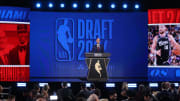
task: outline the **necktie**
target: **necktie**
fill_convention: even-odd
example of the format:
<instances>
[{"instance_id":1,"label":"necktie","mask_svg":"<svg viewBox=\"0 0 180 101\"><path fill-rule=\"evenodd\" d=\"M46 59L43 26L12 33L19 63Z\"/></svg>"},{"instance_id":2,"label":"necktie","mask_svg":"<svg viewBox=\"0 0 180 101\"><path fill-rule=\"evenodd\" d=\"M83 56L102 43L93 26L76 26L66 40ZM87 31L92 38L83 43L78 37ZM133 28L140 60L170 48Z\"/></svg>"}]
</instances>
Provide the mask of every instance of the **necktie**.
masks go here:
<instances>
[{"instance_id":1,"label":"necktie","mask_svg":"<svg viewBox=\"0 0 180 101\"><path fill-rule=\"evenodd\" d=\"M25 48L27 47L24 46L20 47L20 49L21 53L24 49L25 51Z\"/></svg>"},{"instance_id":2,"label":"necktie","mask_svg":"<svg viewBox=\"0 0 180 101\"><path fill-rule=\"evenodd\" d=\"M97 51L99 52L100 48L101 47L97 47Z\"/></svg>"}]
</instances>

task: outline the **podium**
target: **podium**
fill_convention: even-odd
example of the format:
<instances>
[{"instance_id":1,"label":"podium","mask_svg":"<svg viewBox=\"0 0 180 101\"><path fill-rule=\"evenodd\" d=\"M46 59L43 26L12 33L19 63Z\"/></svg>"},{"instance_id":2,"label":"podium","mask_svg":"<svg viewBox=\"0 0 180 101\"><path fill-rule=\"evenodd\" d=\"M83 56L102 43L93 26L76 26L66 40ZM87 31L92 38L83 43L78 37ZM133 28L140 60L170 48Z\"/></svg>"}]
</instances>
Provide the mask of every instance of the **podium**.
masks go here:
<instances>
[{"instance_id":1,"label":"podium","mask_svg":"<svg viewBox=\"0 0 180 101\"><path fill-rule=\"evenodd\" d=\"M107 71L107 67L110 60L108 57L110 57L110 53L85 53L86 61L86 63L88 67L88 73L87 80L90 81L107 81L108 77Z\"/></svg>"}]
</instances>

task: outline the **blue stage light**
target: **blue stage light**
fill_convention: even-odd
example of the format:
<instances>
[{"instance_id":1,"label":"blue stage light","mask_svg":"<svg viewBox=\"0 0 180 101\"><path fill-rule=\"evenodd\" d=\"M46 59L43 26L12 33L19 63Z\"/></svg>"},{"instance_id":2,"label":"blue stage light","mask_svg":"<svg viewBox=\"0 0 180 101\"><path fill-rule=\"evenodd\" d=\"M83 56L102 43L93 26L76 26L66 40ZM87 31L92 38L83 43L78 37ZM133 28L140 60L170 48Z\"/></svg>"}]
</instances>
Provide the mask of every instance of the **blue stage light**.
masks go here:
<instances>
[{"instance_id":1,"label":"blue stage light","mask_svg":"<svg viewBox=\"0 0 180 101\"><path fill-rule=\"evenodd\" d=\"M125 4L123 4L123 8L125 9L129 7L128 6L125 2Z\"/></svg>"},{"instance_id":2,"label":"blue stage light","mask_svg":"<svg viewBox=\"0 0 180 101\"><path fill-rule=\"evenodd\" d=\"M71 83L67 83L67 87L71 87Z\"/></svg>"},{"instance_id":3,"label":"blue stage light","mask_svg":"<svg viewBox=\"0 0 180 101\"><path fill-rule=\"evenodd\" d=\"M139 9L140 5L138 4L136 4L134 5L135 9Z\"/></svg>"},{"instance_id":4,"label":"blue stage light","mask_svg":"<svg viewBox=\"0 0 180 101\"><path fill-rule=\"evenodd\" d=\"M41 87L45 87L43 86L48 85L48 83L39 83L40 88Z\"/></svg>"},{"instance_id":5,"label":"blue stage light","mask_svg":"<svg viewBox=\"0 0 180 101\"><path fill-rule=\"evenodd\" d=\"M103 6L100 2L97 6L99 9L103 7Z\"/></svg>"},{"instance_id":6,"label":"blue stage light","mask_svg":"<svg viewBox=\"0 0 180 101\"><path fill-rule=\"evenodd\" d=\"M50 8L52 8L54 6L53 3L49 3L48 6Z\"/></svg>"},{"instance_id":7,"label":"blue stage light","mask_svg":"<svg viewBox=\"0 0 180 101\"><path fill-rule=\"evenodd\" d=\"M64 8L65 6L64 2L63 4L62 2L60 5L61 8Z\"/></svg>"},{"instance_id":8,"label":"blue stage light","mask_svg":"<svg viewBox=\"0 0 180 101\"><path fill-rule=\"evenodd\" d=\"M50 101L57 101L58 100L58 96L56 95L51 95L50 97Z\"/></svg>"},{"instance_id":9,"label":"blue stage light","mask_svg":"<svg viewBox=\"0 0 180 101\"><path fill-rule=\"evenodd\" d=\"M158 87L158 83L149 83L149 87Z\"/></svg>"},{"instance_id":10,"label":"blue stage light","mask_svg":"<svg viewBox=\"0 0 180 101\"><path fill-rule=\"evenodd\" d=\"M116 8L116 6L113 2L110 6L112 9Z\"/></svg>"},{"instance_id":11,"label":"blue stage light","mask_svg":"<svg viewBox=\"0 0 180 101\"><path fill-rule=\"evenodd\" d=\"M179 83L174 83L175 87L179 87Z\"/></svg>"},{"instance_id":12,"label":"blue stage light","mask_svg":"<svg viewBox=\"0 0 180 101\"><path fill-rule=\"evenodd\" d=\"M75 8L79 7L78 6L78 4L77 3L73 3L72 7Z\"/></svg>"},{"instance_id":13,"label":"blue stage light","mask_svg":"<svg viewBox=\"0 0 180 101\"><path fill-rule=\"evenodd\" d=\"M85 6L85 8L90 8L90 4L88 3L86 3Z\"/></svg>"},{"instance_id":14,"label":"blue stage light","mask_svg":"<svg viewBox=\"0 0 180 101\"><path fill-rule=\"evenodd\" d=\"M115 87L115 83L106 83L106 87L108 88L109 86L110 88Z\"/></svg>"},{"instance_id":15,"label":"blue stage light","mask_svg":"<svg viewBox=\"0 0 180 101\"><path fill-rule=\"evenodd\" d=\"M17 83L17 87L26 87L26 83Z\"/></svg>"},{"instance_id":16,"label":"blue stage light","mask_svg":"<svg viewBox=\"0 0 180 101\"><path fill-rule=\"evenodd\" d=\"M36 3L36 8L41 8L41 3L37 2L39 3Z\"/></svg>"},{"instance_id":17,"label":"blue stage light","mask_svg":"<svg viewBox=\"0 0 180 101\"><path fill-rule=\"evenodd\" d=\"M86 87L91 87L91 83L86 83Z\"/></svg>"},{"instance_id":18,"label":"blue stage light","mask_svg":"<svg viewBox=\"0 0 180 101\"><path fill-rule=\"evenodd\" d=\"M136 88L137 86L137 84L135 83L128 83L128 88Z\"/></svg>"}]
</instances>

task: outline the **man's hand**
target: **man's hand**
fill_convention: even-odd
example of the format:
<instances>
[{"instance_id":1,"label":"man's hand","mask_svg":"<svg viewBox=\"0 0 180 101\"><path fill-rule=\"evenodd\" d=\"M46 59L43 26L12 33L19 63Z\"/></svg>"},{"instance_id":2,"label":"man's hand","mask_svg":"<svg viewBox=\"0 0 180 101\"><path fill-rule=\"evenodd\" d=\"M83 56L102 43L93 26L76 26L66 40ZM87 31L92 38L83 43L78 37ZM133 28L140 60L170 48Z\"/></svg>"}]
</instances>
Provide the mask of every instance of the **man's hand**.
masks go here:
<instances>
[{"instance_id":1,"label":"man's hand","mask_svg":"<svg viewBox=\"0 0 180 101\"><path fill-rule=\"evenodd\" d=\"M159 56L161 56L161 50L157 50L159 51L156 51L156 54Z\"/></svg>"}]
</instances>

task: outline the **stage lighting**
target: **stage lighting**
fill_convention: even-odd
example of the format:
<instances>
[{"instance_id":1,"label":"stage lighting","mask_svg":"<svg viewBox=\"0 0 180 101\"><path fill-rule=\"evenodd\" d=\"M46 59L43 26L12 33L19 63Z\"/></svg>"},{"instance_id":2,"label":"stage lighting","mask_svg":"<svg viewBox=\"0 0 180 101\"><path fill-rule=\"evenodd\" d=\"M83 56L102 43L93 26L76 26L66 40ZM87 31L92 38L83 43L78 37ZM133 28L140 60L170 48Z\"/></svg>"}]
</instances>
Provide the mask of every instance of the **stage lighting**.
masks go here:
<instances>
[{"instance_id":1,"label":"stage lighting","mask_svg":"<svg viewBox=\"0 0 180 101\"><path fill-rule=\"evenodd\" d=\"M67 87L71 87L71 83L67 83Z\"/></svg>"},{"instance_id":2,"label":"stage lighting","mask_svg":"<svg viewBox=\"0 0 180 101\"><path fill-rule=\"evenodd\" d=\"M179 84L178 83L174 83L175 87L179 87Z\"/></svg>"},{"instance_id":3,"label":"stage lighting","mask_svg":"<svg viewBox=\"0 0 180 101\"><path fill-rule=\"evenodd\" d=\"M116 8L116 6L113 2L110 6L112 9Z\"/></svg>"},{"instance_id":4,"label":"stage lighting","mask_svg":"<svg viewBox=\"0 0 180 101\"><path fill-rule=\"evenodd\" d=\"M17 87L26 87L26 83L17 83Z\"/></svg>"},{"instance_id":5,"label":"stage lighting","mask_svg":"<svg viewBox=\"0 0 180 101\"><path fill-rule=\"evenodd\" d=\"M107 88L112 87L110 88L115 87L115 83L106 83L106 87L109 87Z\"/></svg>"},{"instance_id":6,"label":"stage lighting","mask_svg":"<svg viewBox=\"0 0 180 101\"><path fill-rule=\"evenodd\" d=\"M91 87L91 83L86 83L86 87Z\"/></svg>"},{"instance_id":7,"label":"stage lighting","mask_svg":"<svg viewBox=\"0 0 180 101\"><path fill-rule=\"evenodd\" d=\"M158 87L158 83L149 83L149 87Z\"/></svg>"},{"instance_id":8,"label":"stage lighting","mask_svg":"<svg viewBox=\"0 0 180 101\"><path fill-rule=\"evenodd\" d=\"M57 101L58 100L58 96L56 95L51 95L50 97L50 101Z\"/></svg>"},{"instance_id":9,"label":"stage lighting","mask_svg":"<svg viewBox=\"0 0 180 101\"><path fill-rule=\"evenodd\" d=\"M90 4L88 3L86 3L85 6L85 8L90 8Z\"/></svg>"},{"instance_id":10,"label":"stage lighting","mask_svg":"<svg viewBox=\"0 0 180 101\"><path fill-rule=\"evenodd\" d=\"M135 83L128 83L128 88L136 88L137 86L137 84Z\"/></svg>"},{"instance_id":11,"label":"stage lighting","mask_svg":"<svg viewBox=\"0 0 180 101\"><path fill-rule=\"evenodd\" d=\"M139 9L140 5L139 7L139 4L136 4L134 5L135 9Z\"/></svg>"},{"instance_id":12,"label":"stage lighting","mask_svg":"<svg viewBox=\"0 0 180 101\"><path fill-rule=\"evenodd\" d=\"M36 3L36 8L41 8L41 3L37 2L39 3Z\"/></svg>"},{"instance_id":13,"label":"stage lighting","mask_svg":"<svg viewBox=\"0 0 180 101\"><path fill-rule=\"evenodd\" d=\"M123 4L123 8L125 9L129 7L128 6L125 2L125 4Z\"/></svg>"},{"instance_id":14,"label":"stage lighting","mask_svg":"<svg viewBox=\"0 0 180 101\"><path fill-rule=\"evenodd\" d=\"M45 87L43 86L48 85L48 83L39 83L40 88L41 87Z\"/></svg>"},{"instance_id":15,"label":"stage lighting","mask_svg":"<svg viewBox=\"0 0 180 101\"><path fill-rule=\"evenodd\" d=\"M54 7L53 6L53 3L49 3L48 6L50 8Z\"/></svg>"},{"instance_id":16,"label":"stage lighting","mask_svg":"<svg viewBox=\"0 0 180 101\"><path fill-rule=\"evenodd\" d=\"M61 8L64 8L65 6L64 2L63 4L62 2L60 5Z\"/></svg>"},{"instance_id":17,"label":"stage lighting","mask_svg":"<svg viewBox=\"0 0 180 101\"><path fill-rule=\"evenodd\" d=\"M75 8L79 7L78 6L78 4L77 3L73 3L72 7Z\"/></svg>"},{"instance_id":18,"label":"stage lighting","mask_svg":"<svg viewBox=\"0 0 180 101\"><path fill-rule=\"evenodd\" d=\"M100 7L101 9L103 5L100 3L96 6L100 9Z\"/></svg>"}]
</instances>

